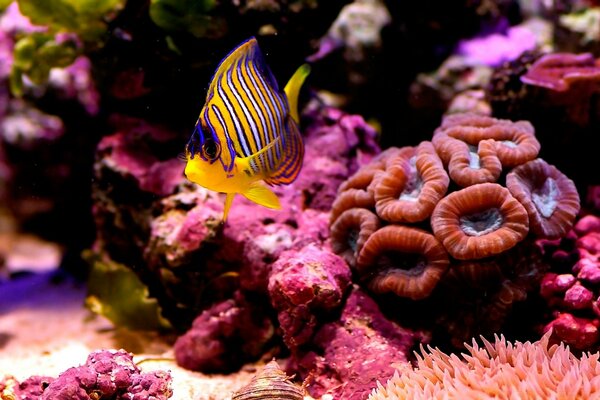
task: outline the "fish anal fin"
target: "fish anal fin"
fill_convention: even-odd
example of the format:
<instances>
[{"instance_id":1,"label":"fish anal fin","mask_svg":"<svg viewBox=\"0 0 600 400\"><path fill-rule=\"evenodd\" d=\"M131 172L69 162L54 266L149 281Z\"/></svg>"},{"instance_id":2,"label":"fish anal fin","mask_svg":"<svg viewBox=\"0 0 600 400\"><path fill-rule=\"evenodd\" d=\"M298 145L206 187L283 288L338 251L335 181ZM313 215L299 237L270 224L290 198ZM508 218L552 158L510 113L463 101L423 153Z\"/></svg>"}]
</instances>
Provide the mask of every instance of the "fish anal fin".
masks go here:
<instances>
[{"instance_id":1,"label":"fish anal fin","mask_svg":"<svg viewBox=\"0 0 600 400\"><path fill-rule=\"evenodd\" d=\"M250 186L245 192L241 193L242 195L251 201L268 208L275 209L280 209L281 207L279 200L276 194L266 187L258 183L257 183Z\"/></svg>"},{"instance_id":2,"label":"fish anal fin","mask_svg":"<svg viewBox=\"0 0 600 400\"><path fill-rule=\"evenodd\" d=\"M226 220L234 198L235 197L235 193L227 193L224 207L223 218L222 222L224 223Z\"/></svg>"}]
</instances>

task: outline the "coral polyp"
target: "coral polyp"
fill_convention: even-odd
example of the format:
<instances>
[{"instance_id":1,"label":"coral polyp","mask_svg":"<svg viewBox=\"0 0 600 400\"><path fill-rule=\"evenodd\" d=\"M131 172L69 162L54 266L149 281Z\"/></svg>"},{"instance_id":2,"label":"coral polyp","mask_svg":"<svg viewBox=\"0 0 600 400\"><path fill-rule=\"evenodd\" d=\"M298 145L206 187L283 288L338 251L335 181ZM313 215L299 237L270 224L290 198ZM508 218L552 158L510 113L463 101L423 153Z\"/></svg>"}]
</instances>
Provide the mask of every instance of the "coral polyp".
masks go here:
<instances>
[{"instance_id":1,"label":"coral polyp","mask_svg":"<svg viewBox=\"0 0 600 400\"><path fill-rule=\"evenodd\" d=\"M358 171L340 186L330 219L332 248L346 259L357 280L377 296L390 292L403 299L443 301L452 295L456 306L448 303L434 311L438 323L445 326L454 337L450 340L457 345L479 329L483 333L501 326L515 303L525 300L548 267L538 261L540 257L531 239L562 237L572 226L579 209L579 198L573 182L556 168L537 157L541 147L535 136L534 126L526 121L514 121L470 113L447 114L433 134L432 142L425 141L415 147L390 148ZM346 223L351 216L362 215L365 222ZM460 327L452 321L453 316L466 319ZM456 277L467 273L468 280L461 282ZM531 267L529 279L526 265Z\"/></svg>"},{"instance_id":2,"label":"coral polyp","mask_svg":"<svg viewBox=\"0 0 600 400\"><path fill-rule=\"evenodd\" d=\"M473 259L479 259L500 254L509 249L525 238L529 229L529 219L526 211L522 204L515 199L506 188L494 183L481 183L459 190L448 195L438 203L431 217L431 225L434 235L441 240L448 252L455 258L460 260Z\"/></svg>"},{"instance_id":3,"label":"coral polyp","mask_svg":"<svg viewBox=\"0 0 600 400\"><path fill-rule=\"evenodd\" d=\"M448 255L441 243L432 235L417 228L390 225L382 228L373 233L364 244L356 261L356 270L371 290L377 293L393 292L399 296L414 299L423 299L429 295L449 266ZM395 258L393 253L399 253Z\"/></svg>"}]
</instances>

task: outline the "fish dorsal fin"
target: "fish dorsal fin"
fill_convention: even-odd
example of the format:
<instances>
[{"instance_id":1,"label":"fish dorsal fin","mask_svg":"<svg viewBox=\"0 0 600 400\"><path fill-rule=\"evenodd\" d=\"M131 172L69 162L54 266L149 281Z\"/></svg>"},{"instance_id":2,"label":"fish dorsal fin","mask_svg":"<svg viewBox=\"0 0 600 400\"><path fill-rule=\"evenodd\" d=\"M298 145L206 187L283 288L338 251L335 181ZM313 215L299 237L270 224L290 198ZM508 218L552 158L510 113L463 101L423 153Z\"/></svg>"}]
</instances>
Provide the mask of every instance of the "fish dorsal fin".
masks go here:
<instances>
[{"instance_id":1,"label":"fish dorsal fin","mask_svg":"<svg viewBox=\"0 0 600 400\"><path fill-rule=\"evenodd\" d=\"M208 94L214 92L217 83L219 79L224 73L230 69L240 60L247 54L250 52L253 47L258 47L257 42L255 38L251 37L245 41L240 44L233 50L224 58L223 58L212 77L209 89Z\"/></svg>"},{"instance_id":2,"label":"fish dorsal fin","mask_svg":"<svg viewBox=\"0 0 600 400\"><path fill-rule=\"evenodd\" d=\"M298 105L298 99L300 90L305 80L309 74L311 69L310 64L302 64L296 71L285 86L284 91L287 97L289 105L290 113L295 122L299 124Z\"/></svg>"},{"instance_id":3,"label":"fish dorsal fin","mask_svg":"<svg viewBox=\"0 0 600 400\"><path fill-rule=\"evenodd\" d=\"M266 62L255 37L250 37L250 38L241 43L222 60L212 78L208 93L214 92L218 80L229 70L236 67L237 63L245 58L244 62L252 62L257 68L261 74L268 83L275 91L279 91L277 82Z\"/></svg>"}]
</instances>

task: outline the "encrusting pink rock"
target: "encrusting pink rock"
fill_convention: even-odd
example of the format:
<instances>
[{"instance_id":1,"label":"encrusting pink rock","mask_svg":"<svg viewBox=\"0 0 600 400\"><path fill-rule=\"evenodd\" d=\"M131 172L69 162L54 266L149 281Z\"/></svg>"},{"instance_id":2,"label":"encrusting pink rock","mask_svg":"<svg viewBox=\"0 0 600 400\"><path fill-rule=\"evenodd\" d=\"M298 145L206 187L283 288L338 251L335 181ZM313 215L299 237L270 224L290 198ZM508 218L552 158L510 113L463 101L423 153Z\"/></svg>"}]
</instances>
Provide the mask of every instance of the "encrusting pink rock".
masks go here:
<instances>
[{"instance_id":1,"label":"encrusting pink rock","mask_svg":"<svg viewBox=\"0 0 600 400\"><path fill-rule=\"evenodd\" d=\"M128 117L114 116L113 123L117 128L117 132L112 135L104 137L98 145L97 152L98 162L95 169L105 167L109 168L125 177L130 177L135 179L140 190L160 196L166 196L172 194L176 186L184 180L183 173L185 164L177 159L169 159L162 161L150 150L150 146L158 146L163 145L176 137L175 133L158 126L150 125L140 120Z\"/></svg>"},{"instance_id":2,"label":"encrusting pink rock","mask_svg":"<svg viewBox=\"0 0 600 400\"><path fill-rule=\"evenodd\" d=\"M176 362L184 368L196 371L211 372L226 372L235 370L248 361L260 356L265 349L265 345L272 337L274 333L274 326L266 313L244 297L241 293L237 293L236 297L214 305L201 313L194 321L191 329L177 339L174 347Z\"/></svg>"},{"instance_id":3,"label":"encrusting pink rock","mask_svg":"<svg viewBox=\"0 0 600 400\"><path fill-rule=\"evenodd\" d=\"M304 207L324 211L329 211L337 193L337 187L348 177L380 151L379 147L375 141L376 135L375 129L366 123L361 116L348 114L331 107L321 108L316 104L309 104L307 113L314 121L305 129L305 154L302 172L293 186L294 190L302 194Z\"/></svg>"},{"instance_id":4,"label":"encrusting pink rock","mask_svg":"<svg viewBox=\"0 0 600 400\"><path fill-rule=\"evenodd\" d=\"M366 398L378 380L384 381L392 377L395 370L394 363L406 362L413 347L426 340L422 334L405 329L386 319L373 299L356 286L353 286L339 318L322 326L316 333L310 349L298 355L295 362L302 375L308 378L308 391L316 399L325 394L330 394L336 399L357 400Z\"/></svg>"},{"instance_id":5,"label":"encrusting pink rock","mask_svg":"<svg viewBox=\"0 0 600 400\"><path fill-rule=\"evenodd\" d=\"M77 367L70 368L63 372L56 378L41 376L32 376L20 383L15 382L0 381L0 398L5 399L42 400L84 400L95 399L162 400L168 400L173 394L171 386L171 376L169 372L160 370L149 372L142 372L133 361L132 354L122 350L96 350L89 355L85 364Z\"/></svg>"},{"instance_id":6,"label":"encrusting pink rock","mask_svg":"<svg viewBox=\"0 0 600 400\"><path fill-rule=\"evenodd\" d=\"M544 328L544 333L553 328L552 339L556 341L562 341L576 349L589 351L597 349L600 345L600 307L600 218L590 213L580 219L566 237L559 241L549 241L539 240L538 244L551 264L551 271L544 276L541 283L540 293L552 312L553 318Z\"/></svg>"},{"instance_id":7,"label":"encrusting pink rock","mask_svg":"<svg viewBox=\"0 0 600 400\"><path fill-rule=\"evenodd\" d=\"M588 350L597 347L600 337L600 333L599 329L600 323L599 319L592 319L577 317L567 312L563 313L559 312L551 322L544 327L544 333L552 328L552 341L561 341L567 344L577 350Z\"/></svg>"},{"instance_id":8,"label":"encrusting pink rock","mask_svg":"<svg viewBox=\"0 0 600 400\"><path fill-rule=\"evenodd\" d=\"M318 316L337 310L342 304L345 292L351 282L351 272L344 260L330 251L313 245L308 245L300 250L284 252L273 265L269 280L268 289L272 306L278 311L278 317L280 326L283 331L283 338L288 348L294 352L300 346L309 342L320 323Z\"/></svg>"},{"instance_id":9,"label":"encrusting pink rock","mask_svg":"<svg viewBox=\"0 0 600 400\"><path fill-rule=\"evenodd\" d=\"M40 399L44 391L56 378L45 376L39 376L35 375L30 377L19 383L15 382L14 393L17 397L17 399L33 400ZM4 393L2 389L3 382L0 382L0 393Z\"/></svg>"}]
</instances>

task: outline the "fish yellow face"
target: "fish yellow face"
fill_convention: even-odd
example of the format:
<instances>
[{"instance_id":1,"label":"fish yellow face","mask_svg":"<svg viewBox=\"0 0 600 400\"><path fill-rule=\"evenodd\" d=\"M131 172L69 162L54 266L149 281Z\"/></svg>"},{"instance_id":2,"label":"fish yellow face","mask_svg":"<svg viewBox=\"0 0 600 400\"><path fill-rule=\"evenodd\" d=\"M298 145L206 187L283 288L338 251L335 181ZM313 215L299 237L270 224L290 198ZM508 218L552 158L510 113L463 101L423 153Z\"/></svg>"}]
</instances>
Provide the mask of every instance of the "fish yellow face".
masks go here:
<instances>
[{"instance_id":1,"label":"fish yellow face","mask_svg":"<svg viewBox=\"0 0 600 400\"><path fill-rule=\"evenodd\" d=\"M240 193L246 189L251 179L245 174L240 174L236 159L235 153L225 139L225 149L223 150L219 136L216 132L203 128L200 119L193 133L186 146L186 160L185 175L191 181L210 190L225 193Z\"/></svg>"},{"instance_id":2,"label":"fish yellow face","mask_svg":"<svg viewBox=\"0 0 600 400\"><path fill-rule=\"evenodd\" d=\"M187 163L185 169L185 174L188 179L193 182L210 190L222 192L225 192L224 187L227 186L228 174L223 169L219 163L211 163L202 159L201 157L197 155L192 158L189 154L187 157Z\"/></svg>"}]
</instances>

